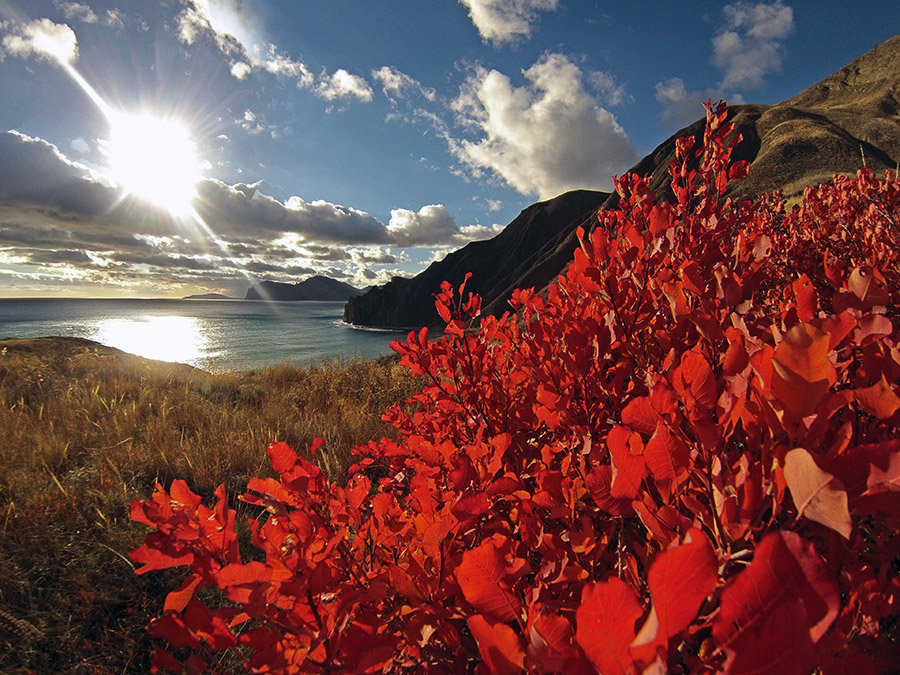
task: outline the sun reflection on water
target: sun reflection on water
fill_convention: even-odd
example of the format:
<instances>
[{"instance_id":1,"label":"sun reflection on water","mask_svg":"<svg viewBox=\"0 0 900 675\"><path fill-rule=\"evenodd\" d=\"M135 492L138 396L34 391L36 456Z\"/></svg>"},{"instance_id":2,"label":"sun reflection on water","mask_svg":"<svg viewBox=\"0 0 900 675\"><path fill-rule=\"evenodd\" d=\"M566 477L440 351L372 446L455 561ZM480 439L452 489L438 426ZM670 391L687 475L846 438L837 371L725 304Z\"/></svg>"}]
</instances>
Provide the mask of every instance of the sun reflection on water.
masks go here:
<instances>
[{"instance_id":1,"label":"sun reflection on water","mask_svg":"<svg viewBox=\"0 0 900 675\"><path fill-rule=\"evenodd\" d=\"M210 341L202 329L201 322L191 316L144 316L137 319L108 319L98 322L94 339L101 343L145 358L196 365L204 358L210 356Z\"/></svg>"}]
</instances>

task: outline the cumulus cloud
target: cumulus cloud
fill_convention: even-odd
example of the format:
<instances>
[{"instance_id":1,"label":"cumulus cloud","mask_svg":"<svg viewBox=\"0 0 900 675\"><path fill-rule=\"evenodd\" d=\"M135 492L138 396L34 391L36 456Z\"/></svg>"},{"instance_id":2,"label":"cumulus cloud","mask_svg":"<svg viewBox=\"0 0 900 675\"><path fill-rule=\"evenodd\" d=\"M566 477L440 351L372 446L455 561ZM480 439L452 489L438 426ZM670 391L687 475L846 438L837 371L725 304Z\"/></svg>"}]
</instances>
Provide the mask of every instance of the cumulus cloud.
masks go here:
<instances>
[{"instance_id":1,"label":"cumulus cloud","mask_svg":"<svg viewBox=\"0 0 900 675\"><path fill-rule=\"evenodd\" d=\"M478 69L467 80L453 106L462 124L475 132L477 139L451 139L451 152L477 176L486 169L523 194L549 198L575 188L609 189L612 185L611 176L628 169L638 158L627 135L613 116L585 91L582 71L563 54L547 54L523 73L528 84L522 87L513 86L509 77L495 70Z\"/></svg>"},{"instance_id":2,"label":"cumulus cloud","mask_svg":"<svg viewBox=\"0 0 900 675\"><path fill-rule=\"evenodd\" d=\"M726 5L724 9L725 25L713 41L714 52L713 63L723 72L722 87L740 89L756 89L765 85L765 76L780 69L782 60L782 42L792 31L794 26L792 8L777 0L776 2L754 4L743 2Z\"/></svg>"},{"instance_id":3,"label":"cumulus cloud","mask_svg":"<svg viewBox=\"0 0 900 675\"><path fill-rule=\"evenodd\" d=\"M556 10L559 0L459 0L462 4L468 8L469 16L484 41L499 45L531 36L532 23L536 20L539 12Z\"/></svg>"},{"instance_id":4,"label":"cumulus cloud","mask_svg":"<svg viewBox=\"0 0 900 675\"><path fill-rule=\"evenodd\" d=\"M24 24L6 26L8 33L2 37L2 47L9 53L22 58L30 56L51 60L57 60L64 63L72 63L77 59L78 51L76 35L68 25L55 23L48 19L44 18Z\"/></svg>"},{"instance_id":5,"label":"cumulus cloud","mask_svg":"<svg viewBox=\"0 0 900 675\"><path fill-rule=\"evenodd\" d=\"M445 243L455 235L459 229L452 215L442 204L424 206L417 212L406 209L392 209L391 217L387 227L394 241L401 246L418 246L435 245Z\"/></svg>"},{"instance_id":6,"label":"cumulus cloud","mask_svg":"<svg viewBox=\"0 0 900 675\"><path fill-rule=\"evenodd\" d=\"M0 201L42 204L47 209L71 213L81 216L95 216L103 213L120 198L121 192L106 185L86 166L69 160L53 145L41 139L33 138L15 131L0 132Z\"/></svg>"}]
</instances>

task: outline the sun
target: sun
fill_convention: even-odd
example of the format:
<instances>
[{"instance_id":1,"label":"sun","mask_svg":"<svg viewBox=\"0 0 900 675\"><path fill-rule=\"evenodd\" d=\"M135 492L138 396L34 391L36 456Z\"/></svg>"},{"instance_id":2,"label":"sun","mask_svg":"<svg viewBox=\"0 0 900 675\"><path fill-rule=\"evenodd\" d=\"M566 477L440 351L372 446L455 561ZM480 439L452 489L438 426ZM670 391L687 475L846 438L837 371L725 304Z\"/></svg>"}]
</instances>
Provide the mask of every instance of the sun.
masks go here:
<instances>
[{"instance_id":1,"label":"sun","mask_svg":"<svg viewBox=\"0 0 900 675\"><path fill-rule=\"evenodd\" d=\"M174 119L169 119L144 112L138 113L119 113L110 114L110 136L107 146L109 176L127 192L165 209L174 215L186 215L191 213L201 169L194 141L185 125Z\"/></svg>"}]
</instances>

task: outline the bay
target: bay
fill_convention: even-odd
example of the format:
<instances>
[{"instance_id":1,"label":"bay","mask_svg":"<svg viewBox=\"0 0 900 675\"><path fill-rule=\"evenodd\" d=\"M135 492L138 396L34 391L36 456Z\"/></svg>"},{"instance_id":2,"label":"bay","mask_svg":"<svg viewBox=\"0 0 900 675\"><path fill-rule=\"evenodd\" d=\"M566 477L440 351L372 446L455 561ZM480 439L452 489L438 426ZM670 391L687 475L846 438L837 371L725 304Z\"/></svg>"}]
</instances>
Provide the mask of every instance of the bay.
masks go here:
<instances>
[{"instance_id":1,"label":"bay","mask_svg":"<svg viewBox=\"0 0 900 675\"><path fill-rule=\"evenodd\" d=\"M306 302L272 303L263 301L221 300L17 298L0 300L0 337L24 338L50 336L71 336L85 338L147 358L184 363L212 372L253 369L284 363L310 365L329 359L366 359L392 353L388 344L406 333L354 328L342 322L343 302Z\"/></svg>"}]
</instances>

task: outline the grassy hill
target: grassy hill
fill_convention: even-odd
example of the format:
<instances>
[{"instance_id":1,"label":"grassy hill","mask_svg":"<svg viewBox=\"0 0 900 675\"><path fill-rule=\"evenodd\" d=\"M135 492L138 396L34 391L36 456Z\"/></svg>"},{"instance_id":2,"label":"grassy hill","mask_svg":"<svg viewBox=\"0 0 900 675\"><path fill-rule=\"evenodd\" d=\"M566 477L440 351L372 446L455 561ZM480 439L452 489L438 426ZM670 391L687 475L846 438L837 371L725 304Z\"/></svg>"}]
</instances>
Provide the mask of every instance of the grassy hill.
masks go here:
<instances>
[{"instance_id":1,"label":"grassy hill","mask_svg":"<svg viewBox=\"0 0 900 675\"><path fill-rule=\"evenodd\" d=\"M149 497L156 481L167 485L178 476L209 500L218 484L225 483L243 521L248 509L236 501L250 476L271 475L264 449L271 440L283 440L302 451L318 434L327 442L316 458L325 471L336 477L349 465L352 446L387 433L379 415L389 404L406 400L417 384L391 357L369 362L332 363L310 368L278 366L258 371L212 375L188 366L147 360L76 337L0 341L0 493L0 672L147 672L152 643L144 631L148 617L159 612L165 594L175 582L172 574L135 575L127 554L142 543L146 529L129 522L129 503Z\"/></svg>"}]
</instances>

